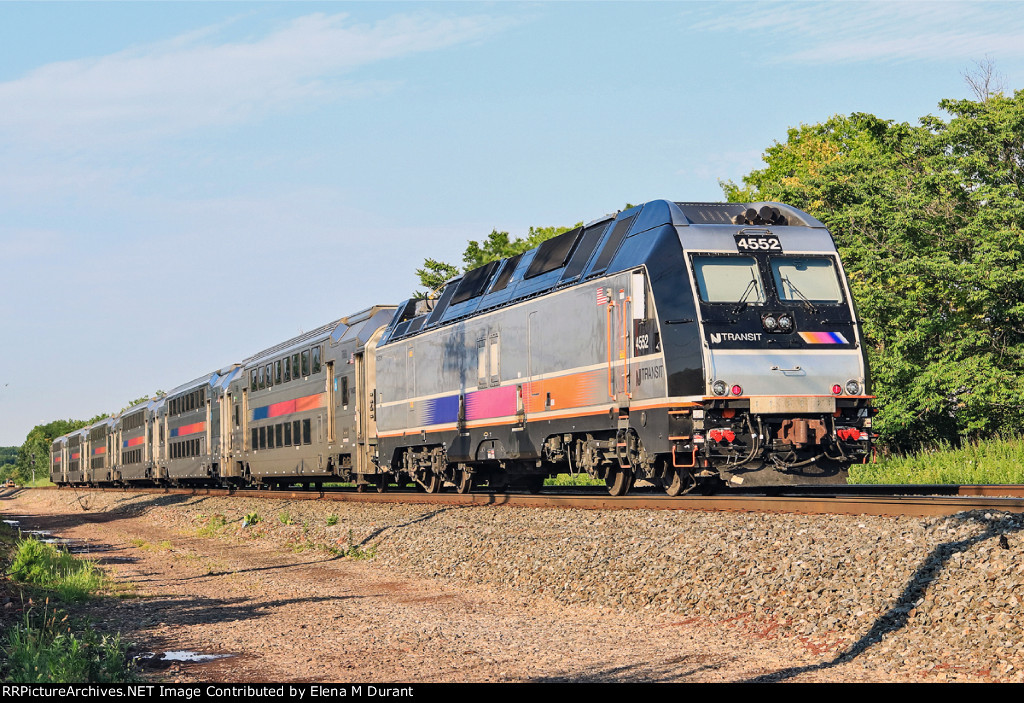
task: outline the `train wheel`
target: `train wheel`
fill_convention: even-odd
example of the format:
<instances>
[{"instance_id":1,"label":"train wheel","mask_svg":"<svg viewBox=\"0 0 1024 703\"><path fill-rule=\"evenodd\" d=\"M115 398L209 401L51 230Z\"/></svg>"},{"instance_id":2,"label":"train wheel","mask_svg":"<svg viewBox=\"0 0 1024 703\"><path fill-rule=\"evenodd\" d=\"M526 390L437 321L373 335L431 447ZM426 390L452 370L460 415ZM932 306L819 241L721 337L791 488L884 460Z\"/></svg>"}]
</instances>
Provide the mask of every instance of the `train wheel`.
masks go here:
<instances>
[{"instance_id":1,"label":"train wheel","mask_svg":"<svg viewBox=\"0 0 1024 703\"><path fill-rule=\"evenodd\" d=\"M464 470L459 472L459 479L456 485L457 494L466 494L471 492L473 487L473 478L470 472Z\"/></svg>"},{"instance_id":2,"label":"train wheel","mask_svg":"<svg viewBox=\"0 0 1024 703\"><path fill-rule=\"evenodd\" d=\"M544 476L529 476L525 481L526 490L531 494L538 494L542 490L544 483Z\"/></svg>"},{"instance_id":3,"label":"train wheel","mask_svg":"<svg viewBox=\"0 0 1024 703\"><path fill-rule=\"evenodd\" d=\"M417 481L417 482L427 494L432 494L440 493L443 488L443 481L440 475L436 474L430 474L426 481Z\"/></svg>"},{"instance_id":4,"label":"train wheel","mask_svg":"<svg viewBox=\"0 0 1024 703\"><path fill-rule=\"evenodd\" d=\"M663 485L668 496L673 497L688 493L696 487L697 483L692 474L684 469L672 469L671 479Z\"/></svg>"},{"instance_id":5,"label":"train wheel","mask_svg":"<svg viewBox=\"0 0 1024 703\"><path fill-rule=\"evenodd\" d=\"M631 488L633 483L633 476L631 470L614 467L609 468L605 479L610 495L615 496L622 496L627 494Z\"/></svg>"},{"instance_id":6,"label":"train wheel","mask_svg":"<svg viewBox=\"0 0 1024 703\"><path fill-rule=\"evenodd\" d=\"M367 484L366 484L361 483L356 485L356 489L357 493L365 493L367 490Z\"/></svg>"},{"instance_id":7,"label":"train wheel","mask_svg":"<svg viewBox=\"0 0 1024 703\"><path fill-rule=\"evenodd\" d=\"M376 482L376 491L379 493L385 493L388 487L388 483L387 474L383 473L379 473Z\"/></svg>"}]
</instances>

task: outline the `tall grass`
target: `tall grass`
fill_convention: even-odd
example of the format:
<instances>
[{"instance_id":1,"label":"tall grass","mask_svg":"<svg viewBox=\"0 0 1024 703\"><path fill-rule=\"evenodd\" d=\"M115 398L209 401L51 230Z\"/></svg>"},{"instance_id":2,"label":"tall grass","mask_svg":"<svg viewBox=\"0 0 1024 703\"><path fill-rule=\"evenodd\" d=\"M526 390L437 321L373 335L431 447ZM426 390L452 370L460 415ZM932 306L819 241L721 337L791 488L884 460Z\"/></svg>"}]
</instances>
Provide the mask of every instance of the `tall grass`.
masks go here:
<instances>
[{"instance_id":1,"label":"tall grass","mask_svg":"<svg viewBox=\"0 0 1024 703\"><path fill-rule=\"evenodd\" d=\"M31 608L25 613L22 621L8 630L5 649L6 661L5 681L15 683L106 683L129 682L137 678L126 662L127 644L122 641L120 635L99 635L91 628L82 628L76 633L69 622L69 617L56 609L50 609L48 599L41 613L35 613Z\"/></svg>"},{"instance_id":2,"label":"tall grass","mask_svg":"<svg viewBox=\"0 0 1024 703\"><path fill-rule=\"evenodd\" d=\"M105 577L92 561L75 559L70 553L53 545L31 537L19 541L8 573L15 581L55 592L62 601L82 601L98 591L105 585Z\"/></svg>"},{"instance_id":3,"label":"tall grass","mask_svg":"<svg viewBox=\"0 0 1024 703\"><path fill-rule=\"evenodd\" d=\"M958 447L945 443L910 454L879 457L877 463L851 466L848 483L869 484L951 484L955 485L1000 484L1024 484L1024 437L1007 438L995 438L966 443Z\"/></svg>"},{"instance_id":4,"label":"tall grass","mask_svg":"<svg viewBox=\"0 0 1024 703\"><path fill-rule=\"evenodd\" d=\"M585 471L574 474L559 474L553 478L546 478L544 482L544 486L605 486L605 481L591 478Z\"/></svg>"},{"instance_id":5,"label":"tall grass","mask_svg":"<svg viewBox=\"0 0 1024 703\"><path fill-rule=\"evenodd\" d=\"M118 635L101 635L84 623L73 623L69 615L52 605L50 598L46 597L41 611L29 601L29 607L18 621L5 630L3 640L3 681L18 683L99 683L128 682L137 678L126 659L127 644ZM13 557L7 573L13 581L31 588L46 590L66 602L77 602L93 596L109 584L106 578L93 561L77 560L65 550L34 538L18 540L9 550L13 551Z\"/></svg>"}]
</instances>

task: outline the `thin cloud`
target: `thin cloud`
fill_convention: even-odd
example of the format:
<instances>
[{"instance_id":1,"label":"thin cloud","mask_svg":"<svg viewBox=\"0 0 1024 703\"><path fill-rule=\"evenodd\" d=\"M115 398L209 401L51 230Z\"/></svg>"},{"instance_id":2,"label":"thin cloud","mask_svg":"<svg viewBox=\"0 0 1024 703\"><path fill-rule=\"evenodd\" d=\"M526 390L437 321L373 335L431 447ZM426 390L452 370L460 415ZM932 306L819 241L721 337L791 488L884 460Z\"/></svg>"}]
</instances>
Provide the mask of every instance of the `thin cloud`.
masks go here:
<instances>
[{"instance_id":1,"label":"thin cloud","mask_svg":"<svg viewBox=\"0 0 1024 703\"><path fill-rule=\"evenodd\" d=\"M514 21L504 17L479 16L446 18L427 15L396 15L371 24L354 23L347 15L318 13L300 17L262 36L246 40L214 43L225 26L203 29L156 44L128 49L106 56L53 63L36 69L19 79L0 84L0 140L70 145L87 137L89 143L180 134L198 128L234 124L271 113L393 87L388 81L359 81L349 76L355 69L378 62L478 41L511 25Z\"/></svg>"},{"instance_id":2,"label":"thin cloud","mask_svg":"<svg viewBox=\"0 0 1024 703\"><path fill-rule=\"evenodd\" d=\"M717 4L709 10L688 12L687 17L696 21L689 27L695 31L728 33L735 36L738 48L747 45L764 50L763 59L780 63L848 63L872 61L967 60L987 55L1024 56L1024 42L1019 41L1024 29L1024 5L1016 3L972 2L835 2L826 3L759 2L749 3Z\"/></svg>"}]
</instances>

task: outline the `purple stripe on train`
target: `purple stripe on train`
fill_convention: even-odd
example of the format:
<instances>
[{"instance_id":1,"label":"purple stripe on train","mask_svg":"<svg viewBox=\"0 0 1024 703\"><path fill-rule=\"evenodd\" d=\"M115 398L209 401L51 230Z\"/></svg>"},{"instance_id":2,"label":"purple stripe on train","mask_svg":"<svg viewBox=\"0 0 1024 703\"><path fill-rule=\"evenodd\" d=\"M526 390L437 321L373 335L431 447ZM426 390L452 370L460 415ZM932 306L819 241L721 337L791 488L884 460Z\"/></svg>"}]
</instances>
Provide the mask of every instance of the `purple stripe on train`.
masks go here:
<instances>
[{"instance_id":1,"label":"purple stripe on train","mask_svg":"<svg viewBox=\"0 0 1024 703\"><path fill-rule=\"evenodd\" d=\"M469 421L515 415L517 410L517 387L512 385L475 391L466 395L466 420Z\"/></svg>"}]
</instances>

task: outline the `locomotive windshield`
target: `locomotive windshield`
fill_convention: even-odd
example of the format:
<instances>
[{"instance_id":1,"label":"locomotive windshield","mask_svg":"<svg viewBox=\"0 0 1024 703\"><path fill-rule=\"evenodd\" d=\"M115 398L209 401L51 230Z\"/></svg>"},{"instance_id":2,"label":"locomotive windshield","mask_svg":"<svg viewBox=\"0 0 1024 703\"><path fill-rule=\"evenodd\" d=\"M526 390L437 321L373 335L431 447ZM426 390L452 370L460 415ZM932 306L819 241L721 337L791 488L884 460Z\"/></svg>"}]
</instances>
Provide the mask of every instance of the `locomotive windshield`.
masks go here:
<instances>
[{"instance_id":1,"label":"locomotive windshield","mask_svg":"<svg viewBox=\"0 0 1024 703\"><path fill-rule=\"evenodd\" d=\"M776 257L770 257L770 262L772 274L779 299L784 302L808 302L828 304L842 303L843 298L838 277L831 259L824 258Z\"/></svg>"},{"instance_id":2,"label":"locomotive windshield","mask_svg":"<svg viewBox=\"0 0 1024 703\"><path fill-rule=\"evenodd\" d=\"M762 304L765 300L764 287L761 280L757 263L753 257L717 256L699 256L694 258L693 263L700 296L704 302L715 303L735 303Z\"/></svg>"},{"instance_id":3,"label":"locomotive windshield","mask_svg":"<svg viewBox=\"0 0 1024 703\"><path fill-rule=\"evenodd\" d=\"M768 256L765 274L770 274L778 300L783 303L824 304L841 304L844 298L838 273L832 258L817 256ZM693 256L693 268L701 301L708 303L728 303L760 305L766 302L765 283L762 279L758 257L725 255Z\"/></svg>"}]
</instances>

